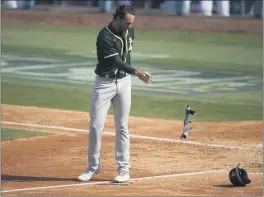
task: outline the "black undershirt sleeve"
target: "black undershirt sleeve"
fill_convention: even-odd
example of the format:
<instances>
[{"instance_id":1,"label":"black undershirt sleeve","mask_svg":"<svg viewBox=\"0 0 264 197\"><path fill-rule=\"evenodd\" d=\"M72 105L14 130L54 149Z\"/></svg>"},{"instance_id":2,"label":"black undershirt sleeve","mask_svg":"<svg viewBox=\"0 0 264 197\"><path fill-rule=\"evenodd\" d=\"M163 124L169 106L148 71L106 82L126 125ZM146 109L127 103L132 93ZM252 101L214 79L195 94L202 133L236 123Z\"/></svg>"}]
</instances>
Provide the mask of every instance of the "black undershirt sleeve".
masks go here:
<instances>
[{"instance_id":1,"label":"black undershirt sleeve","mask_svg":"<svg viewBox=\"0 0 264 197\"><path fill-rule=\"evenodd\" d=\"M127 73L129 74L133 74L134 76L136 69L132 67L128 64L122 61L119 56L115 56L113 57L115 62L115 66L121 70L122 70Z\"/></svg>"},{"instance_id":2,"label":"black undershirt sleeve","mask_svg":"<svg viewBox=\"0 0 264 197\"><path fill-rule=\"evenodd\" d=\"M136 69L132 67L126 63L122 61L118 55L115 55L115 56L107 58L107 61L110 63L115 65L118 69L123 71L129 74L133 74L133 76Z\"/></svg>"}]
</instances>

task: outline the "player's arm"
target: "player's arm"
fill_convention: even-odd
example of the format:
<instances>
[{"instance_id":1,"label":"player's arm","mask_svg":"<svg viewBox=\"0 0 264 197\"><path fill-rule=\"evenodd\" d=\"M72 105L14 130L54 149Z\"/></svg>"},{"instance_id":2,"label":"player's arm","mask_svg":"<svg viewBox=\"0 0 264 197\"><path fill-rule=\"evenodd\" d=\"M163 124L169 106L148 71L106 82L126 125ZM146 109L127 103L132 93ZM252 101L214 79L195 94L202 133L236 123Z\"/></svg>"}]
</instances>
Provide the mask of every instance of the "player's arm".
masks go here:
<instances>
[{"instance_id":1,"label":"player's arm","mask_svg":"<svg viewBox=\"0 0 264 197\"><path fill-rule=\"evenodd\" d=\"M138 70L132 67L126 63L121 60L118 54L114 56L109 58L108 61L112 63L118 68L123 71L130 74L135 75L140 79L146 83L151 83L152 79L152 77L149 73L144 71Z\"/></svg>"},{"instance_id":2,"label":"player's arm","mask_svg":"<svg viewBox=\"0 0 264 197\"><path fill-rule=\"evenodd\" d=\"M152 76L147 72L138 70L132 67L126 63L122 61L116 48L114 44L114 41L110 38L108 39L103 39L100 43L100 39L99 42L98 47L101 47L102 54L100 55L102 56L100 61L105 61L105 63L109 64L113 64L118 68L129 74L135 75L146 83L151 83L152 79Z\"/></svg>"}]
</instances>

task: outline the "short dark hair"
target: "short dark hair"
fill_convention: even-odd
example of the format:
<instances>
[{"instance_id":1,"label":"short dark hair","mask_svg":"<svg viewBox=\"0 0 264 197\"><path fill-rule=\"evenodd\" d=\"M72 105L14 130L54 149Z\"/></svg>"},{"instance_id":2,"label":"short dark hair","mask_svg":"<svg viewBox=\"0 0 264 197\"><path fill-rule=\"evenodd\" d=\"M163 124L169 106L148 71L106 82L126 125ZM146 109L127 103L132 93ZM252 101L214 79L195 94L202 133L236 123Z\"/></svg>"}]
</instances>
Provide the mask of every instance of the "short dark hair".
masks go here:
<instances>
[{"instance_id":1,"label":"short dark hair","mask_svg":"<svg viewBox=\"0 0 264 197\"><path fill-rule=\"evenodd\" d=\"M116 11L113 16L113 17L115 20L118 16L120 19L124 19L126 14L128 13L134 15L135 15L135 11L136 12L134 8L130 6L126 5L123 5L119 6L116 10Z\"/></svg>"}]
</instances>

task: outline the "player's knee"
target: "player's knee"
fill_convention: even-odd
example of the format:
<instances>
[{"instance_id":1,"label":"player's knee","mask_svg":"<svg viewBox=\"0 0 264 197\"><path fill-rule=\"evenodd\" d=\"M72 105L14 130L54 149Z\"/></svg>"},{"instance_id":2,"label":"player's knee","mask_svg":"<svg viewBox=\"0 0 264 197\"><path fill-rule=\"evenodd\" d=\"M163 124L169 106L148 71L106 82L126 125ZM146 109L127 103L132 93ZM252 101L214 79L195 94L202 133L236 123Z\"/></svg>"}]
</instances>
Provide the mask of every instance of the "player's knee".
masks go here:
<instances>
[{"instance_id":1,"label":"player's knee","mask_svg":"<svg viewBox=\"0 0 264 197\"><path fill-rule=\"evenodd\" d=\"M91 123L90 121L90 133L96 133L94 134L99 133L101 132L99 131L102 131L104 127L104 124L96 121L92 121Z\"/></svg>"},{"instance_id":2,"label":"player's knee","mask_svg":"<svg viewBox=\"0 0 264 197\"><path fill-rule=\"evenodd\" d=\"M120 123L116 125L116 130L119 132L124 133L128 133L128 124L124 122L120 122Z\"/></svg>"}]
</instances>

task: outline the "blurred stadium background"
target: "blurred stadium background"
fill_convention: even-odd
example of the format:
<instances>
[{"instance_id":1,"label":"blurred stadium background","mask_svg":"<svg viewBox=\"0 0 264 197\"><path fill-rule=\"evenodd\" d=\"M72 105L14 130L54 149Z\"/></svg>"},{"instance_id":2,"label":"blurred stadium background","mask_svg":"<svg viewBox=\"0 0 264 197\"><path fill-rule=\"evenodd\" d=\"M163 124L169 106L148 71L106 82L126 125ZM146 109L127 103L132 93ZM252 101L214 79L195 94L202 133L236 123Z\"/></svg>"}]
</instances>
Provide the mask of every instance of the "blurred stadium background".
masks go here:
<instances>
[{"instance_id":1,"label":"blurred stadium background","mask_svg":"<svg viewBox=\"0 0 264 197\"><path fill-rule=\"evenodd\" d=\"M3 0L2 3L5 8L18 9L34 9L47 10L51 9L80 11L85 12L113 12L118 5L125 4L131 5L136 8L140 14L151 15L187 15L194 14L210 16L226 16L224 17L237 16L262 18L263 14L263 4L261 0L224 0L220 1L212 0L179 0L175 1L153 0L147 0L143 1L135 0L93 0Z\"/></svg>"}]
</instances>

